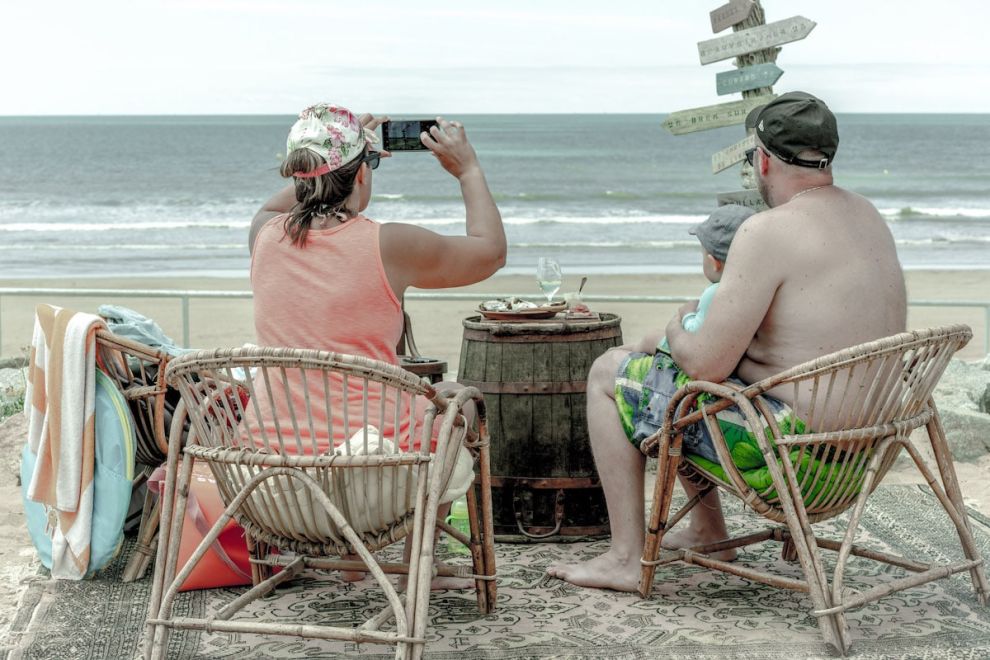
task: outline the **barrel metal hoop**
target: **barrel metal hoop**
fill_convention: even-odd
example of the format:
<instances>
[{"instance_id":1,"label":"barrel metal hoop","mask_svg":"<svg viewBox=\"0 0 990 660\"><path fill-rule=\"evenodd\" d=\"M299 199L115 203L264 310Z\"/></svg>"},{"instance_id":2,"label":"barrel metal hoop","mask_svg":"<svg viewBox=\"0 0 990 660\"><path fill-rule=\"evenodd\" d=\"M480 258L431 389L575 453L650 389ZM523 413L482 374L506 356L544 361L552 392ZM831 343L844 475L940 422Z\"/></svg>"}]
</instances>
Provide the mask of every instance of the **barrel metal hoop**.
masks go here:
<instances>
[{"instance_id":1,"label":"barrel metal hoop","mask_svg":"<svg viewBox=\"0 0 990 660\"><path fill-rule=\"evenodd\" d=\"M586 342L592 340L613 339L620 335L618 329L610 327L589 329L588 331L572 328L570 334L544 333L535 333L529 332L521 334L516 334L496 332L487 329L483 330L474 329L466 327L463 332L463 339L487 343L539 343L543 342L552 343Z\"/></svg>"},{"instance_id":2,"label":"barrel metal hoop","mask_svg":"<svg viewBox=\"0 0 990 660\"><path fill-rule=\"evenodd\" d=\"M492 475L490 479L491 486L497 488L509 486L516 487L523 487L536 490L546 490L596 488L601 488L599 477L547 477L531 478L498 476ZM480 477L476 479L476 483L480 483Z\"/></svg>"},{"instance_id":3,"label":"barrel metal hoop","mask_svg":"<svg viewBox=\"0 0 990 660\"><path fill-rule=\"evenodd\" d=\"M586 381L578 381L558 382L548 381L526 382L483 382L464 379L458 379L459 383L465 386L475 387L484 394L561 394L582 393L586 392Z\"/></svg>"}]
</instances>

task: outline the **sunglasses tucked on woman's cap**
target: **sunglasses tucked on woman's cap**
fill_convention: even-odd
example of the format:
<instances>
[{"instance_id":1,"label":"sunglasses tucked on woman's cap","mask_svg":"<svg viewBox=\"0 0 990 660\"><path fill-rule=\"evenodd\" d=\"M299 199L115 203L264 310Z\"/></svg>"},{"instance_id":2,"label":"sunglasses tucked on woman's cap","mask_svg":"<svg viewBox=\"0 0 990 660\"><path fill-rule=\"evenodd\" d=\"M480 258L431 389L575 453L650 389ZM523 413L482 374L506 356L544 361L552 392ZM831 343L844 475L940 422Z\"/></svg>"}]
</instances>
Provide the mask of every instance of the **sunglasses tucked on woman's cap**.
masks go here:
<instances>
[{"instance_id":1,"label":"sunglasses tucked on woman's cap","mask_svg":"<svg viewBox=\"0 0 990 660\"><path fill-rule=\"evenodd\" d=\"M324 164L309 172L293 172L295 178L313 178L335 170L361 156L369 142L374 143L378 141L374 132L364 128L358 118L348 109L331 104L322 103L304 109L290 130L286 145L287 153L303 148L310 150L324 159Z\"/></svg>"},{"instance_id":2,"label":"sunglasses tucked on woman's cap","mask_svg":"<svg viewBox=\"0 0 990 660\"><path fill-rule=\"evenodd\" d=\"M752 110L746 118L746 128L755 128L756 134L767 150L785 162L799 166L823 169L832 163L839 141L836 119L825 103L813 95L803 92L789 92L766 104ZM824 158L812 160L801 159L797 155L806 149L822 152Z\"/></svg>"}]
</instances>

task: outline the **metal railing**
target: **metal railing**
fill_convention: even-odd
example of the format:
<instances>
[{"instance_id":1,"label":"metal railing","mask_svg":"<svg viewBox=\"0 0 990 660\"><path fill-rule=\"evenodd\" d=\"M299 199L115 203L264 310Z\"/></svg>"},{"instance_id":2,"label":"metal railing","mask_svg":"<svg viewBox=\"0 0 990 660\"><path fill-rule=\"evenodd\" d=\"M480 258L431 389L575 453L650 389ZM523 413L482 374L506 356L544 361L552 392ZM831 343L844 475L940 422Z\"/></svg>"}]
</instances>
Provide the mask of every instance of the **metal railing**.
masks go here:
<instances>
[{"instance_id":1,"label":"metal railing","mask_svg":"<svg viewBox=\"0 0 990 660\"><path fill-rule=\"evenodd\" d=\"M4 296L27 297L50 296L102 298L108 301L115 298L166 298L179 300L181 305L182 333L182 345L188 347L190 343L190 326L189 301L193 299L252 299L252 291L220 290L121 289L45 288L0 288L0 347L3 347L3 324L2 305ZM983 354L990 353L990 301L956 300L913 300L908 302L909 307L982 308L984 312ZM405 295L405 300L477 301L479 297L492 298L515 296L527 298L527 294L512 293L470 292L459 293L441 292L412 292ZM681 303L696 299L696 296L660 296L586 295L581 298L589 303Z\"/></svg>"}]
</instances>

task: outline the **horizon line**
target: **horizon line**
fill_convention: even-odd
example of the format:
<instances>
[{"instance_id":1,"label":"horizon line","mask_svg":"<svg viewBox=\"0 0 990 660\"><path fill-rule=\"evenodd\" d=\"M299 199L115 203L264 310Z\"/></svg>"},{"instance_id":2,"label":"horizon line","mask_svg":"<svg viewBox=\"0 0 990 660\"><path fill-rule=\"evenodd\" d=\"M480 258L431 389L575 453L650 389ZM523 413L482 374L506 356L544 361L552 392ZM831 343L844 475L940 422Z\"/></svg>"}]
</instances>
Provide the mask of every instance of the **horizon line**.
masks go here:
<instances>
[{"instance_id":1,"label":"horizon line","mask_svg":"<svg viewBox=\"0 0 990 660\"><path fill-rule=\"evenodd\" d=\"M297 112L243 113L239 112L227 113L202 112L156 113L88 113L66 114L7 114L0 112L0 119L31 119L44 118L48 119L67 118L141 118L180 117L196 118L215 117L284 117L297 115ZM665 116L683 110L647 112L598 111L572 112L539 111L527 112L462 112L450 109L443 114L465 116L501 116L510 115L523 116L546 115L584 116L591 115L610 115ZM942 115L956 115L969 116L990 115L990 110L985 111L935 111L921 112L899 111L837 111L835 115L908 115L919 116ZM398 111L392 114L403 114L425 116L429 113Z\"/></svg>"}]
</instances>

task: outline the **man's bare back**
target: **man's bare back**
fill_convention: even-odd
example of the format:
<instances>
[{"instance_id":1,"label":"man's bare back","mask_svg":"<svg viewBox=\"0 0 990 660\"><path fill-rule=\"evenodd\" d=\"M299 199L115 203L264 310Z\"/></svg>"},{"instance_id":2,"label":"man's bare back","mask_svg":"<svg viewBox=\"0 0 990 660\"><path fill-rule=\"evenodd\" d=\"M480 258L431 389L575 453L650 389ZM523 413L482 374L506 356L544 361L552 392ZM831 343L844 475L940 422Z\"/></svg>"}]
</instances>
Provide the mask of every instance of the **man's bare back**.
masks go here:
<instances>
[{"instance_id":1,"label":"man's bare back","mask_svg":"<svg viewBox=\"0 0 990 660\"><path fill-rule=\"evenodd\" d=\"M791 202L750 218L746 226L764 242L765 254L773 255L773 268L780 271L780 283L766 313L737 368L737 375L746 382L755 382L797 364L837 350L905 330L906 320L906 291L892 236L884 220L868 200L832 185L796 197ZM788 400L791 393L782 391L777 393L781 399Z\"/></svg>"}]
</instances>

